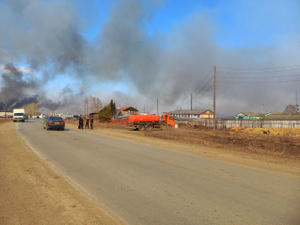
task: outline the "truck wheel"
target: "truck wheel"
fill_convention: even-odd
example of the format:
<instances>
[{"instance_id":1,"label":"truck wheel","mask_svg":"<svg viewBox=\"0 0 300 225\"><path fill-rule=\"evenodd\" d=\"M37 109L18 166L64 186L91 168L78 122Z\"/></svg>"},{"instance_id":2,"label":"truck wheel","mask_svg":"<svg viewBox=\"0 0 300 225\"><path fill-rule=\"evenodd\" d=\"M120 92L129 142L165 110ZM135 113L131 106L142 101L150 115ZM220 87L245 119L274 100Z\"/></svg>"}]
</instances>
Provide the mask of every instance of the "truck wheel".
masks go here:
<instances>
[{"instance_id":1,"label":"truck wheel","mask_svg":"<svg viewBox=\"0 0 300 225\"><path fill-rule=\"evenodd\" d=\"M149 123L148 125L146 125L145 129L150 131L151 129L152 131L152 127Z\"/></svg>"},{"instance_id":2,"label":"truck wheel","mask_svg":"<svg viewBox=\"0 0 300 225\"><path fill-rule=\"evenodd\" d=\"M146 130L145 129L145 125L144 124L140 124L139 126L139 130L142 131Z\"/></svg>"}]
</instances>

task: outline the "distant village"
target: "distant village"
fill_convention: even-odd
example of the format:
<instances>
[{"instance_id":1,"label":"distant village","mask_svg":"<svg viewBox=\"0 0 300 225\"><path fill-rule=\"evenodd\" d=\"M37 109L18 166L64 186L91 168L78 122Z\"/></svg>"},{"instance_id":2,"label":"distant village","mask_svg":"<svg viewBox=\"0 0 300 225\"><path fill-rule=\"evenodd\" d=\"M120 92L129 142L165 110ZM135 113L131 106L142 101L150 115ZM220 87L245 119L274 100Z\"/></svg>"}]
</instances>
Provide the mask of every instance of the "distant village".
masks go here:
<instances>
[{"instance_id":1,"label":"distant village","mask_svg":"<svg viewBox=\"0 0 300 225\"><path fill-rule=\"evenodd\" d=\"M229 118L220 118L216 117L217 128L230 128L238 126L245 127L295 127L300 128L300 115L296 110L296 113L273 112L263 113L245 112L241 112L235 115L235 117ZM177 110L173 111L165 112L164 113L172 115L178 124L196 124L203 125L208 127L212 127L214 122L214 114L212 110L206 109L193 109L191 110ZM139 114L144 115L148 113L141 113L135 108L131 106L127 106L116 109L115 115L113 115L112 120L127 120L129 115L135 115ZM65 114L52 112L47 115L55 115L60 116L65 119L78 119L79 115ZM86 114L97 118L100 113L105 109L105 107L101 107ZM12 111L3 112L5 111L0 111L0 118L9 117L14 116ZM42 118L46 115L42 114L30 115L30 118Z\"/></svg>"}]
</instances>

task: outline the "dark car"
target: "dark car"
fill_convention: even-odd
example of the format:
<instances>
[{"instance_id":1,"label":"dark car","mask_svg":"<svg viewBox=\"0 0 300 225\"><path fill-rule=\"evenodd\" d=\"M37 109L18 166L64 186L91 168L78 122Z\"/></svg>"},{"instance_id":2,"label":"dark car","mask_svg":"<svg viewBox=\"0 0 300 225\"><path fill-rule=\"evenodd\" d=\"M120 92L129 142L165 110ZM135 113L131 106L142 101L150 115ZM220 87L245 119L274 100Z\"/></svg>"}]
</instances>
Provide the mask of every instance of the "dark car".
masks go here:
<instances>
[{"instance_id":1,"label":"dark car","mask_svg":"<svg viewBox=\"0 0 300 225\"><path fill-rule=\"evenodd\" d=\"M44 120L43 128L47 130L52 129L60 130L64 130L65 126L65 124L64 120L60 117L53 116L49 116L48 118Z\"/></svg>"}]
</instances>

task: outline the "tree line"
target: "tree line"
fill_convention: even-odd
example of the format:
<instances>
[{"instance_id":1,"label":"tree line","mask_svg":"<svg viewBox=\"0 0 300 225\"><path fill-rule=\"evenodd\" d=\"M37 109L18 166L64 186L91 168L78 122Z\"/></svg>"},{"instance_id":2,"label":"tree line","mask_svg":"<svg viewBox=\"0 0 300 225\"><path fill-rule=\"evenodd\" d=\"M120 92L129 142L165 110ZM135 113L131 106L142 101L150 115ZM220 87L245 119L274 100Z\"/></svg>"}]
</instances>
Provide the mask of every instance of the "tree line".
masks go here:
<instances>
[{"instance_id":1,"label":"tree line","mask_svg":"<svg viewBox=\"0 0 300 225\"><path fill-rule=\"evenodd\" d=\"M110 102L110 103L103 107L101 102L99 98L94 97L90 96L89 98L86 98L85 103L85 114L88 115L93 112L98 113L98 117L100 121L105 122L107 122L111 120L113 116L115 116L117 111L116 104L112 98ZM24 107L28 116L36 116L40 114L39 110L40 108L40 104L38 103L31 103ZM284 113L287 114L299 114L299 106L290 104L285 107Z\"/></svg>"}]
</instances>

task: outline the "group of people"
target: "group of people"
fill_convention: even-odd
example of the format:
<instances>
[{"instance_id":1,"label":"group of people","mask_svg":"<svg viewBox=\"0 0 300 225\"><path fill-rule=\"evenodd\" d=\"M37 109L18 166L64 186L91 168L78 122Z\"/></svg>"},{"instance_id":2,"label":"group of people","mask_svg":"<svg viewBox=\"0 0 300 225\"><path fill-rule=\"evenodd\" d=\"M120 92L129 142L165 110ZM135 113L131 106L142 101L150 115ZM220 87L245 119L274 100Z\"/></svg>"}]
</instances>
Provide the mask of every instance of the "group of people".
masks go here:
<instances>
[{"instance_id":1,"label":"group of people","mask_svg":"<svg viewBox=\"0 0 300 225\"><path fill-rule=\"evenodd\" d=\"M93 117L91 116L92 117L87 116L85 120L85 129L93 129ZM84 121L84 120L83 116L80 116L79 118L79 122L78 129L83 129Z\"/></svg>"}]
</instances>

